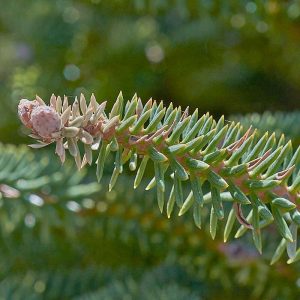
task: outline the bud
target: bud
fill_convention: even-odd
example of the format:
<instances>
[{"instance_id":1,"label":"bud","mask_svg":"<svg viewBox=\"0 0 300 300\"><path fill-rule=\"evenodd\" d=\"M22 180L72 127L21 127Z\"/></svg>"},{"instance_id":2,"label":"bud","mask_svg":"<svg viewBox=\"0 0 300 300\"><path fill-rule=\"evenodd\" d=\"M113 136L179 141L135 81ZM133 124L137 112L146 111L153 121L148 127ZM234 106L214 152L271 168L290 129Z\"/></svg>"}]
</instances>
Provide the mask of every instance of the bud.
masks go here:
<instances>
[{"instance_id":1,"label":"bud","mask_svg":"<svg viewBox=\"0 0 300 300\"><path fill-rule=\"evenodd\" d=\"M18 106L18 114L20 119L25 126L29 128L32 128L31 115L32 111L39 106L40 106L40 103L38 101L34 100L35 101L30 101L26 99L21 99Z\"/></svg>"},{"instance_id":2,"label":"bud","mask_svg":"<svg viewBox=\"0 0 300 300\"><path fill-rule=\"evenodd\" d=\"M32 112L31 117L31 121L33 129L42 137L45 138L51 138L51 134L52 134L59 131L61 127L61 119L59 115L52 107L46 106L40 106L35 108Z\"/></svg>"}]
</instances>

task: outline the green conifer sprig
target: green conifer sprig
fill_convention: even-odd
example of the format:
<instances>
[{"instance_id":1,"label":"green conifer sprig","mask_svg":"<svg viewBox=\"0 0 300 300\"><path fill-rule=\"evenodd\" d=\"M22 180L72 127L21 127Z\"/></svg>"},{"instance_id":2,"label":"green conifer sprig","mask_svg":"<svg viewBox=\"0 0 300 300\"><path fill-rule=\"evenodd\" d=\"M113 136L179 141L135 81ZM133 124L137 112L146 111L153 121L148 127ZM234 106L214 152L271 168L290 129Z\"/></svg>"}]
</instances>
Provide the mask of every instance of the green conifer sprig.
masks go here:
<instances>
[{"instance_id":1,"label":"green conifer sprig","mask_svg":"<svg viewBox=\"0 0 300 300\"><path fill-rule=\"evenodd\" d=\"M87 197L99 192L101 188L98 184L83 182L85 176L85 172L75 172L76 168L73 164L67 163L63 169L58 163L53 163L53 159L47 155L34 155L24 146L19 146L4 144L0 143L0 197L1 205L4 206L2 202L6 199L21 199L25 203L31 203L39 207L45 204L55 203L64 201L73 200L82 197ZM12 205L13 209L3 208L2 215L5 224L6 217L5 213L9 216L12 209L15 213L14 220L18 219L17 215L22 219L16 211L15 205L19 205L14 201L10 201L10 205Z\"/></svg>"},{"instance_id":2,"label":"green conifer sprig","mask_svg":"<svg viewBox=\"0 0 300 300\"><path fill-rule=\"evenodd\" d=\"M32 130L31 136L38 140L38 144L31 145L35 149L56 142L56 151L63 163L66 148L74 158L79 169L92 162L92 150L98 151L96 176L101 180L105 163L110 152L115 154L115 165L109 185L110 191L114 187L125 163L129 162L129 168L136 173L134 188L138 187L148 166L152 163L154 167L154 177L145 189L156 188L158 205L161 212L166 211L169 218L177 205L179 217L191 209L196 226L201 227L201 212L204 205L210 205L210 231L213 239L216 235L219 220L225 219L224 202L232 202L232 208L227 219L224 234L224 242L228 239L236 220L241 226L234 237L240 237L248 230L252 230L253 240L259 252L262 251L261 229L272 223L276 224L278 230L284 240L275 253L272 262L277 261L286 248L290 259L290 263L300 259L300 253L297 249L297 229L300 224L300 216L297 206L299 200L300 184L299 162L300 156L300 147L294 152L290 141L286 141L283 135L278 139L272 134L267 133L261 135L251 128L245 130L241 124L233 122L226 124L222 116L217 122L208 113L199 118L197 110L190 114L188 108L184 110L180 107L174 108L172 103L166 108L162 103L150 99L144 106L136 94L125 104L121 92L110 112L105 112L106 102L99 104L93 94L88 105L83 94L70 106L66 97L62 98L51 95L50 106L46 106L42 99L38 97L33 101L21 100L19 107L19 115L24 125ZM211 192L204 194L204 185L208 185ZM83 159L79 146L80 142L84 147ZM187 185L190 191L186 196L183 191ZM168 188L169 177L172 181L170 193ZM248 211L248 216L244 216L243 211Z\"/></svg>"}]
</instances>

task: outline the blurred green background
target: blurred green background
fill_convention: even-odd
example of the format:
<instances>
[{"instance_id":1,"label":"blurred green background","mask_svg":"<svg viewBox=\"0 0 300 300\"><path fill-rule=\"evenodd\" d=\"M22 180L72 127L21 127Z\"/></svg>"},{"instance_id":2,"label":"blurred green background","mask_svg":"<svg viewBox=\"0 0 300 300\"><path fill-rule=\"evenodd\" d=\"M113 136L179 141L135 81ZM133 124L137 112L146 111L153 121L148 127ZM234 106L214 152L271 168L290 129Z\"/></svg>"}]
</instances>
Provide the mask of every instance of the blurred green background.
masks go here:
<instances>
[{"instance_id":1,"label":"blurred green background","mask_svg":"<svg viewBox=\"0 0 300 300\"><path fill-rule=\"evenodd\" d=\"M220 237L214 243L205 231L196 230L190 219L174 218L169 221L158 213L154 195L141 192L134 194L125 190L128 183L132 184L132 176L126 176L113 193L107 193L105 185L95 185L94 169L76 176L70 162L70 173L63 171L49 149L40 153L6 145L28 143L16 115L16 105L21 98L33 99L37 93L47 102L52 93L73 97L82 92L89 96L93 91L99 100L108 100L110 106L121 89L127 100L136 92L144 101L151 97L184 106L198 107L203 114L208 111L217 117L224 113L227 119L232 115L269 111L294 112L300 109L300 2L293 1L132 0L128 1L116 0L26 0L10 1L0 0L0 140L3 144L0 152L1 221L0 296L5 299L116 299L230 299L234 296L242 296L246 299L300 299L300 269L298 265L286 266L285 261L269 268L270 253L266 251L263 258L258 255L247 237L240 242L232 241L224 247ZM271 130L281 130L289 135L292 127L299 127L300 117L296 112L288 128L274 119ZM5 190L4 185L15 189L15 193ZM267 242L275 249L277 240Z\"/></svg>"}]
</instances>

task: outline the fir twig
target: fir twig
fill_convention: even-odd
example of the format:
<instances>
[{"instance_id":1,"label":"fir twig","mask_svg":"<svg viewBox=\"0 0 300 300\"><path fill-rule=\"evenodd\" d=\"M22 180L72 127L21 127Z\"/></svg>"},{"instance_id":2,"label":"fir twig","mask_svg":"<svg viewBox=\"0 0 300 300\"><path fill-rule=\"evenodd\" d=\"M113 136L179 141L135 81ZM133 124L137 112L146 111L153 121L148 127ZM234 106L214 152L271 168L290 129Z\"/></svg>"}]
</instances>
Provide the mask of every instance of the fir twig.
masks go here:
<instances>
[{"instance_id":1,"label":"fir twig","mask_svg":"<svg viewBox=\"0 0 300 300\"><path fill-rule=\"evenodd\" d=\"M39 142L31 147L38 148L56 142L56 152L64 163L66 148L74 158L79 169L92 162L92 150L99 150L97 165L97 179L101 180L104 164L110 152L115 152L115 167L108 189L112 189L123 169L123 164L129 161L130 169L136 171L135 188L141 182L145 170L150 161L154 164L155 176L146 189L156 186L159 209L163 211L168 198L167 215L171 215L175 202L179 209L179 215L186 213L195 203L199 204L194 215L195 224L200 227L199 219L202 205L211 203L211 232L213 239L216 233L218 220L224 219L223 203L227 201L234 203L227 224L223 239L228 239L234 220L234 214L241 227L235 236L240 236L248 229L253 230L253 241L261 253L261 229L274 221L281 236L291 244L294 239L287 224L298 227L300 223L297 205L299 199L300 185L299 163L300 147L294 152L290 141L286 141L283 135L278 141L274 134L267 133L262 136L250 127L245 129L238 123L225 124L223 116L216 122L208 113L199 118L197 110L190 115L188 109L174 108L171 103L168 107L151 99L144 105L136 95L124 105L122 93L120 93L109 114L105 113L105 103L98 104L93 94L88 105L83 95L70 106L66 97L62 98L52 95L49 107L38 97L33 101L21 100L19 107L19 115L24 125L32 130L32 136ZM166 197L166 178L169 174L174 184L170 196ZM211 192L203 196L203 185L207 181ZM251 207L247 218L243 218L243 206ZM82 158L78 145L81 141L84 145L84 154ZM183 192L183 185L190 187L190 193L185 196ZM295 251L295 257L290 258L289 262L297 261L299 254ZM142 158L141 165L137 167L138 158Z\"/></svg>"}]
</instances>

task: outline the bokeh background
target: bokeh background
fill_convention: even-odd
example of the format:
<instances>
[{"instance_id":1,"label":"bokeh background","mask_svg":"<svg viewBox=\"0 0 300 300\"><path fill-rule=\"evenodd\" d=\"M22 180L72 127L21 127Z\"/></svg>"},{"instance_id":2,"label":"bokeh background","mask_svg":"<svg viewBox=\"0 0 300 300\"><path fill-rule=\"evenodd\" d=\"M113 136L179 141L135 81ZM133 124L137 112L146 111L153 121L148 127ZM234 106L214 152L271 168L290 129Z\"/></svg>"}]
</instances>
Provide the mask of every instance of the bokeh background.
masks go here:
<instances>
[{"instance_id":1,"label":"bokeh background","mask_svg":"<svg viewBox=\"0 0 300 300\"><path fill-rule=\"evenodd\" d=\"M169 220L159 214L153 194L128 191L128 184L132 184L132 176L126 175L115 191L108 193L105 185L95 184L94 168L76 174L70 161L63 170L50 149L36 153L21 145L29 142L16 116L16 106L20 98L33 99L37 93L47 102L52 93L73 97L83 92L89 96L93 91L99 100L107 100L111 106L121 89L127 100L136 92L144 101L151 97L178 105L196 107L203 113L208 111L217 117L223 114L229 119L253 112L259 113L246 118L245 122L257 121L263 131L268 129L284 132L299 143L300 129L300 57L300 2L268 0L263 1L153 0L52 0L26 0L10 1L0 0L0 147L1 226L0 253L0 295L5 299L138 299L229 299L233 296L242 296L246 299L300 299L300 269L298 265L288 266L283 261L270 268L269 261L272 253L267 251L260 257L247 237L241 241L232 241L227 245L222 244L220 236L213 242L204 229L200 232L192 223L191 218L173 218ZM264 111L267 122L259 123L259 117ZM268 242L276 248L277 238Z\"/></svg>"}]
</instances>

